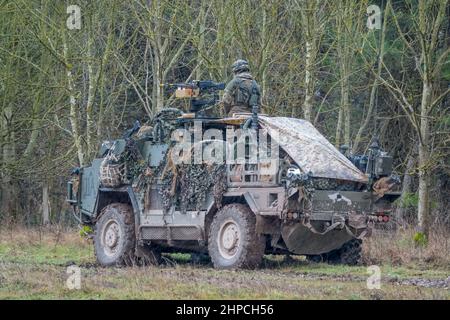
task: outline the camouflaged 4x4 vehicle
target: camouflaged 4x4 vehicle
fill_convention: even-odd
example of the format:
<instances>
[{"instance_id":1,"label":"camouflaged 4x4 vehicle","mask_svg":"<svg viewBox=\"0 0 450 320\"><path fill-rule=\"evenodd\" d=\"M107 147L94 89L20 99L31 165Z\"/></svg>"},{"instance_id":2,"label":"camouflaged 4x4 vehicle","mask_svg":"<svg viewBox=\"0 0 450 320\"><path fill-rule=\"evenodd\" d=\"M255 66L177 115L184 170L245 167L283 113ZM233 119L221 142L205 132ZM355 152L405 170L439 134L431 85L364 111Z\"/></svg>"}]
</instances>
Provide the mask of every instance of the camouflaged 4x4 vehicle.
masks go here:
<instances>
[{"instance_id":1,"label":"camouflaged 4x4 vehicle","mask_svg":"<svg viewBox=\"0 0 450 320\"><path fill-rule=\"evenodd\" d=\"M256 128L270 137L270 148L275 144L279 146L275 161L252 163L245 163L254 152L246 141L244 163L175 163L172 158L176 145L172 133L178 128L189 134L200 128L202 133L212 129L215 134L195 138L191 150L198 149L202 152L212 143L226 143L228 132L248 126L250 114L235 115L230 118L195 118L176 109L164 109L148 125L134 128L128 132L125 138L103 143L99 156L91 165L74 171L73 178L68 184L68 201L74 208L75 215L81 224L94 227L93 241L98 262L105 266L159 261L161 252L179 251L208 253L215 268L254 268L260 264L264 254L288 254L305 255L309 260L336 263L356 264L360 257L362 238L369 236L373 223L388 222L392 203L400 194L392 191L397 180L391 175L392 158L380 150L376 142L372 144L368 156L346 157L322 136L309 122L295 118L258 116ZM236 150L228 146L224 151L232 155ZM189 156L189 151L180 156ZM257 158L262 151L258 149Z\"/></svg>"}]
</instances>

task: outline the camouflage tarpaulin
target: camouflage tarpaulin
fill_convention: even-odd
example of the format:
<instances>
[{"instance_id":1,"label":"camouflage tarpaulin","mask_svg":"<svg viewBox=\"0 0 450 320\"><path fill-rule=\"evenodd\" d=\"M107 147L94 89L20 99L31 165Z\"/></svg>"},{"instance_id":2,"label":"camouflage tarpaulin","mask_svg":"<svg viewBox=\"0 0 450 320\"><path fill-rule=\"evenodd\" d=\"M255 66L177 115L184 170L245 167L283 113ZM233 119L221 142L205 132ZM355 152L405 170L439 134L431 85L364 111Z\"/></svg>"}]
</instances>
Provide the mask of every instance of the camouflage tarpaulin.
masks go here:
<instances>
[{"instance_id":1,"label":"camouflage tarpaulin","mask_svg":"<svg viewBox=\"0 0 450 320\"><path fill-rule=\"evenodd\" d=\"M312 124L307 121L299 119L282 117L273 117L259 116L259 121L262 128L266 129L270 136L276 139L280 147L286 151L289 155L305 173L311 171L313 177L337 179L354 181L366 183L368 178L359 170L322 135Z\"/></svg>"}]
</instances>

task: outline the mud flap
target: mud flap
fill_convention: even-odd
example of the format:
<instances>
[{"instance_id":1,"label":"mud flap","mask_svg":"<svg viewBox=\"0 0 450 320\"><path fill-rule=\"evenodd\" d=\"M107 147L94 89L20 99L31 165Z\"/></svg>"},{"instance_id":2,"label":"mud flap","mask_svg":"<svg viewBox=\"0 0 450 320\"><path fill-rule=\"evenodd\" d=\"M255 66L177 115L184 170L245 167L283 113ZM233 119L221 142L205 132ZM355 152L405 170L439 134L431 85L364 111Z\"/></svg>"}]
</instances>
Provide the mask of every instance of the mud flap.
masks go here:
<instances>
[{"instance_id":1,"label":"mud flap","mask_svg":"<svg viewBox=\"0 0 450 320\"><path fill-rule=\"evenodd\" d=\"M319 254L326 253L339 248L345 243L354 238L344 229L339 230L335 229L323 234L318 234L311 231L305 226L300 223L294 223L296 224L284 225L282 228L282 237L289 251L298 254L314 255Z\"/></svg>"}]
</instances>

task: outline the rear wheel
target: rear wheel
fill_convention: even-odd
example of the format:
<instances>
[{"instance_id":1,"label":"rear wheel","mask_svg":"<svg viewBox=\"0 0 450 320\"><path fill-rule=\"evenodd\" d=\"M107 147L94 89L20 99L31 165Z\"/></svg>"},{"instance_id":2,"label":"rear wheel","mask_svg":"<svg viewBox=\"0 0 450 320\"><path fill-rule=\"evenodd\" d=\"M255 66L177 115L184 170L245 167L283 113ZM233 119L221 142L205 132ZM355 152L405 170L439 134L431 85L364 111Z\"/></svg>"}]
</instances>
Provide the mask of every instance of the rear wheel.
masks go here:
<instances>
[{"instance_id":1,"label":"rear wheel","mask_svg":"<svg viewBox=\"0 0 450 320\"><path fill-rule=\"evenodd\" d=\"M307 255L306 258L307 261L315 263L319 263L326 262L325 260L326 260L325 254L320 254L322 255Z\"/></svg>"},{"instance_id":2,"label":"rear wheel","mask_svg":"<svg viewBox=\"0 0 450 320\"><path fill-rule=\"evenodd\" d=\"M334 250L324 254L318 255L310 255L306 256L308 261L316 263L325 262L332 264L337 264L356 265L360 262L361 256L361 248L362 240L358 239L352 239L344 244L341 248Z\"/></svg>"},{"instance_id":3,"label":"rear wheel","mask_svg":"<svg viewBox=\"0 0 450 320\"><path fill-rule=\"evenodd\" d=\"M362 240L358 239L352 239L344 244L341 248L333 251L327 254L327 259L329 263L333 264L337 264L356 265L360 262L361 258L362 244Z\"/></svg>"},{"instance_id":4,"label":"rear wheel","mask_svg":"<svg viewBox=\"0 0 450 320\"><path fill-rule=\"evenodd\" d=\"M222 208L215 216L210 228L208 243L208 251L215 268L225 269L254 268L260 266L265 249L265 236L256 233L256 219L254 215L246 205L240 204L230 204Z\"/></svg>"}]
</instances>

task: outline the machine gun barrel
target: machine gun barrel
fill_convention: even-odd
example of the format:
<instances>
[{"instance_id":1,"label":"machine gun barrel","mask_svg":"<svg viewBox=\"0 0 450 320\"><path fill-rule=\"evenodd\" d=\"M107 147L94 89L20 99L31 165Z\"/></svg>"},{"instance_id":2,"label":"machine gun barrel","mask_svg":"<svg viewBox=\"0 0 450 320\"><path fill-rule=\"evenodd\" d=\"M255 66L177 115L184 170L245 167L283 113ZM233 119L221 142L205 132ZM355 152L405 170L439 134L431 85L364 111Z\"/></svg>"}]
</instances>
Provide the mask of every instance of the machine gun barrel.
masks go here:
<instances>
[{"instance_id":1,"label":"machine gun barrel","mask_svg":"<svg viewBox=\"0 0 450 320\"><path fill-rule=\"evenodd\" d=\"M200 90L213 90L215 91L220 90L224 90L225 88L225 83L217 83L213 81L209 80L201 80L196 82L197 85Z\"/></svg>"},{"instance_id":2,"label":"machine gun barrel","mask_svg":"<svg viewBox=\"0 0 450 320\"><path fill-rule=\"evenodd\" d=\"M194 80L190 82L168 83L163 83L159 86L169 89L178 88L187 88L205 90L213 89L214 90L221 90L225 89L225 83L223 82L215 82L211 80Z\"/></svg>"},{"instance_id":3,"label":"machine gun barrel","mask_svg":"<svg viewBox=\"0 0 450 320\"><path fill-rule=\"evenodd\" d=\"M211 80L193 80L193 81L185 83L169 83L161 84L161 86L167 89L172 90L180 88L181 89L191 89L195 90L196 89L200 90L201 93L207 91L215 91L224 90L225 88L225 83L218 83Z\"/></svg>"},{"instance_id":4,"label":"machine gun barrel","mask_svg":"<svg viewBox=\"0 0 450 320\"><path fill-rule=\"evenodd\" d=\"M206 107L214 105L219 101L218 91L225 89L225 83L221 83L215 82L211 80L195 80L185 83L171 83L161 84L161 86L165 88L170 92L175 92L175 98L186 98L190 99L190 111L196 113L205 109Z\"/></svg>"}]
</instances>

